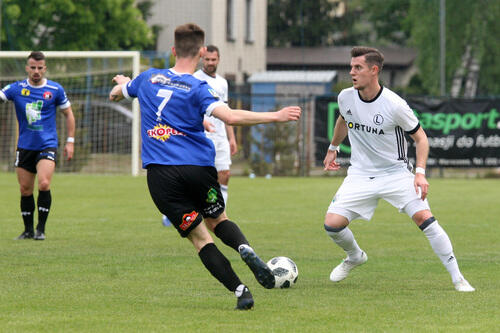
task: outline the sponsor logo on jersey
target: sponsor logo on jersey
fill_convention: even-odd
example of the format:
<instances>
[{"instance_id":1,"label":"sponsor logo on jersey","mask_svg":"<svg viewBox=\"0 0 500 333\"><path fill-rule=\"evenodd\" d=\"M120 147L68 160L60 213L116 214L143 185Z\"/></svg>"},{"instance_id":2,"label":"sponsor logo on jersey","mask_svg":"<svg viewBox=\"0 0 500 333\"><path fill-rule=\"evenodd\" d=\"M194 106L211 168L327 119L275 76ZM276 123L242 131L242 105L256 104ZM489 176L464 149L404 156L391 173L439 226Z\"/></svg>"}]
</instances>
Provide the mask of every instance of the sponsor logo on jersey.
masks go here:
<instances>
[{"instance_id":1,"label":"sponsor logo on jersey","mask_svg":"<svg viewBox=\"0 0 500 333\"><path fill-rule=\"evenodd\" d=\"M164 142L169 139L171 135L178 135L185 136L185 134L169 126L161 124L158 124L152 129L147 130L148 137Z\"/></svg>"},{"instance_id":2,"label":"sponsor logo on jersey","mask_svg":"<svg viewBox=\"0 0 500 333\"><path fill-rule=\"evenodd\" d=\"M29 125L41 119L41 112L43 105L43 100L39 100L32 103L27 103L25 109L27 121L28 121Z\"/></svg>"},{"instance_id":3,"label":"sponsor logo on jersey","mask_svg":"<svg viewBox=\"0 0 500 333\"><path fill-rule=\"evenodd\" d=\"M182 222L179 227L183 230L187 230L196 219L198 215L198 213L194 211L191 212L191 213L183 215Z\"/></svg>"},{"instance_id":4,"label":"sponsor logo on jersey","mask_svg":"<svg viewBox=\"0 0 500 333\"><path fill-rule=\"evenodd\" d=\"M171 81L171 79L161 74L154 74L150 79L151 83L155 84L159 83L160 84L166 85L170 83Z\"/></svg>"},{"instance_id":5,"label":"sponsor logo on jersey","mask_svg":"<svg viewBox=\"0 0 500 333\"><path fill-rule=\"evenodd\" d=\"M150 77L149 81L154 84L159 84L176 88L186 91L190 91L191 90L191 86L187 83L180 81L173 80L170 78L162 74L154 74Z\"/></svg>"},{"instance_id":6,"label":"sponsor logo on jersey","mask_svg":"<svg viewBox=\"0 0 500 333\"><path fill-rule=\"evenodd\" d=\"M386 133L382 130L384 129L379 129L375 127L369 126L366 125L353 122L348 122L348 128L350 129L367 132L370 133L379 135L383 135Z\"/></svg>"},{"instance_id":7,"label":"sponsor logo on jersey","mask_svg":"<svg viewBox=\"0 0 500 333\"><path fill-rule=\"evenodd\" d=\"M25 88L24 87L21 91L21 95L24 96L29 96L30 94L30 90Z\"/></svg>"},{"instance_id":8,"label":"sponsor logo on jersey","mask_svg":"<svg viewBox=\"0 0 500 333\"><path fill-rule=\"evenodd\" d=\"M209 203L215 203L217 200L217 192L214 188L210 188L210 189L207 193L207 197L206 202Z\"/></svg>"},{"instance_id":9,"label":"sponsor logo on jersey","mask_svg":"<svg viewBox=\"0 0 500 333\"><path fill-rule=\"evenodd\" d=\"M382 125L384 121L384 119L382 115L380 114L376 114L373 119L373 122L377 125Z\"/></svg>"},{"instance_id":10,"label":"sponsor logo on jersey","mask_svg":"<svg viewBox=\"0 0 500 333\"><path fill-rule=\"evenodd\" d=\"M348 115L352 115L352 113L350 109L348 109L346 113Z\"/></svg>"},{"instance_id":11,"label":"sponsor logo on jersey","mask_svg":"<svg viewBox=\"0 0 500 333\"><path fill-rule=\"evenodd\" d=\"M49 91L47 91L43 93L43 97L45 100L49 100L52 99L52 95L53 96L51 92Z\"/></svg>"}]
</instances>

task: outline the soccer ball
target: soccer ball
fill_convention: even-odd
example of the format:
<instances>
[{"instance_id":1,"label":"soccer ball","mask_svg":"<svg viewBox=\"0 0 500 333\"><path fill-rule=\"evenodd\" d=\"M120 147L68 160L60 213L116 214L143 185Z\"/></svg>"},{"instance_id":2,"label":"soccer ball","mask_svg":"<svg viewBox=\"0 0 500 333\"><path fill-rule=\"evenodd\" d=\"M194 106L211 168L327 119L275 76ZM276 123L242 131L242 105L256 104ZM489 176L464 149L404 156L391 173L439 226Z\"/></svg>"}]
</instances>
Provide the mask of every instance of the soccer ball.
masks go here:
<instances>
[{"instance_id":1,"label":"soccer ball","mask_svg":"<svg viewBox=\"0 0 500 333\"><path fill-rule=\"evenodd\" d=\"M275 257L269 260L267 264L273 273L275 277L275 288L288 288L294 285L298 278L298 269L296 265L290 258L281 256L282 257Z\"/></svg>"}]
</instances>

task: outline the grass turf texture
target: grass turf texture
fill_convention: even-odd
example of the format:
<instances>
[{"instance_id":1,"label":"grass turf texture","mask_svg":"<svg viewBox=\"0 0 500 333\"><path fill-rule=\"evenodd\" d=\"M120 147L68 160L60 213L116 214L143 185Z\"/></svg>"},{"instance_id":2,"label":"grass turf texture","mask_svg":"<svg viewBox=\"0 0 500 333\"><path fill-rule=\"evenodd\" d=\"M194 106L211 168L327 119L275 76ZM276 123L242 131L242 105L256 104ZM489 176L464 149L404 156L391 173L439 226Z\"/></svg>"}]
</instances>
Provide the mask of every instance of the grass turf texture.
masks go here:
<instances>
[{"instance_id":1,"label":"grass turf texture","mask_svg":"<svg viewBox=\"0 0 500 333\"><path fill-rule=\"evenodd\" d=\"M454 290L448 274L432 251L425 237L407 216L381 200L372 222L356 221L350 225L359 243L370 259L342 282L334 284L328 280L331 269L340 262L344 254L326 235L323 229L323 217L331 199L342 178L231 178L228 213L231 219L238 223L255 249L265 261L275 256L288 256L298 264L299 282L289 290L266 290L260 287L237 253L216 239L216 244L229 259L242 281L248 285L255 298L255 309L245 312L233 311L236 299L206 271L188 241L180 238L172 227L164 227L148 193L145 177L55 174L52 187L53 203L47 226L47 241L13 241L22 230L16 176L12 173L0 173L1 198L0 277L0 332L334 332L384 332L388 331L497 332L500 322L500 244L499 240L500 180L430 179L430 203L434 214L450 236L462 271L477 291L473 293L459 293Z\"/></svg>"}]
</instances>

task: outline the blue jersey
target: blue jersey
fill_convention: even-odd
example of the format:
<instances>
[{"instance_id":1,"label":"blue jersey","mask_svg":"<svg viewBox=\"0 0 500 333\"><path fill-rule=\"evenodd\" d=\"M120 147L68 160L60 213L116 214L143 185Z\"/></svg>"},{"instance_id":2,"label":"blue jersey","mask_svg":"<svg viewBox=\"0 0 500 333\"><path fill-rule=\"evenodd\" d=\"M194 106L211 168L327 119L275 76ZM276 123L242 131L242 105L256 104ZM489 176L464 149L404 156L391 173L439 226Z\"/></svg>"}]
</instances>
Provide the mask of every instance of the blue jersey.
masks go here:
<instances>
[{"instance_id":1,"label":"blue jersey","mask_svg":"<svg viewBox=\"0 0 500 333\"><path fill-rule=\"evenodd\" d=\"M6 100L12 100L14 103L19 126L19 132L18 147L23 149L39 151L49 147L58 147L58 140L56 128L56 107L67 108L71 105L62 86L54 81L47 80L40 86L31 86L27 79L6 85L0 92L0 98Z\"/></svg>"},{"instance_id":2,"label":"blue jersey","mask_svg":"<svg viewBox=\"0 0 500 333\"><path fill-rule=\"evenodd\" d=\"M152 68L142 73L133 80L123 86L122 91L126 98L138 97L141 111L142 164L145 169L148 164L214 166L215 150L212 141L205 136L203 124L204 114L210 115L214 108L224 104L218 97L216 92L204 81L200 81L191 75L175 73L172 69L160 69Z\"/></svg>"}]
</instances>

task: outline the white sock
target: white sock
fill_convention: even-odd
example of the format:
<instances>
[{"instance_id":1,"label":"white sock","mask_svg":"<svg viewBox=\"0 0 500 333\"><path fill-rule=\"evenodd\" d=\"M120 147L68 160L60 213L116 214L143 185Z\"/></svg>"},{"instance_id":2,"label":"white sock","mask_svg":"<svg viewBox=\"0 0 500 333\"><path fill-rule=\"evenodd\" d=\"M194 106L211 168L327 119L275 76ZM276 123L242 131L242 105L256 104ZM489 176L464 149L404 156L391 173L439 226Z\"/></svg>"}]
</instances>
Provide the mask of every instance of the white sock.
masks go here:
<instances>
[{"instance_id":1,"label":"white sock","mask_svg":"<svg viewBox=\"0 0 500 333\"><path fill-rule=\"evenodd\" d=\"M451 276L453 284L457 282L463 277L459 269L457 261L454 254L451 242L447 234L441 226L439 225L437 220L432 223L426 228L423 231L425 235L428 239L432 248L442 262L445 267L448 271Z\"/></svg>"},{"instance_id":2,"label":"white sock","mask_svg":"<svg viewBox=\"0 0 500 333\"><path fill-rule=\"evenodd\" d=\"M225 204L227 205L228 193L228 185L220 185L221 191Z\"/></svg>"},{"instance_id":3,"label":"white sock","mask_svg":"<svg viewBox=\"0 0 500 333\"><path fill-rule=\"evenodd\" d=\"M362 251L358 245L351 230L347 227L338 232L330 231L326 231L330 238L347 253L347 260L353 261L357 261L361 258Z\"/></svg>"},{"instance_id":4,"label":"white sock","mask_svg":"<svg viewBox=\"0 0 500 333\"><path fill-rule=\"evenodd\" d=\"M245 285L241 284L236 288L235 292L234 292L236 297L241 297L245 289Z\"/></svg>"}]
</instances>

